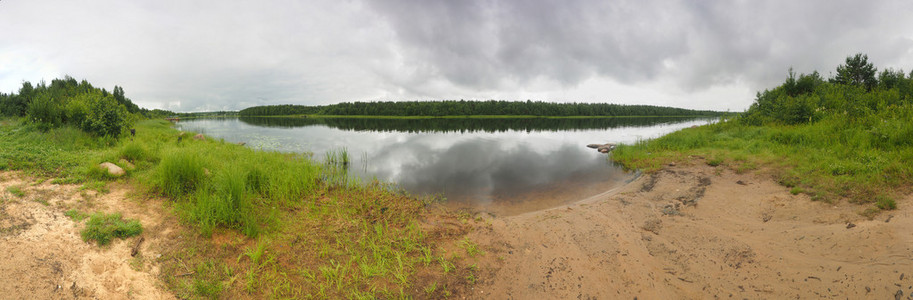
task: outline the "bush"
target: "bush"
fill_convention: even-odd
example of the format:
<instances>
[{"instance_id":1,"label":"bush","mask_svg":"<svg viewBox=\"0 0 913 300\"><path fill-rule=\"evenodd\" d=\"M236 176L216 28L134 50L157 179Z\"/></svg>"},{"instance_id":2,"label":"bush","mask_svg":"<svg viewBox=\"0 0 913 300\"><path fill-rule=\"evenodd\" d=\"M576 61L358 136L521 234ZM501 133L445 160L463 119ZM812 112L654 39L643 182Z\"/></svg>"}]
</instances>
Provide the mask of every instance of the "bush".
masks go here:
<instances>
[{"instance_id":1,"label":"bush","mask_svg":"<svg viewBox=\"0 0 913 300\"><path fill-rule=\"evenodd\" d=\"M64 120L64 112L60 104L58 103L46 93L41 93L29 104L27 112L30 120L38 125L41 130L44 131L60 126Z\"/></svg>"},{"instance_id":2,"label":"bush","mask_svg":"<svg viewBox=\"0 0 913 300\"><path fill-rule=\"evenodd\" d=\"M111 214L104 214L99 212L91 215L86 227L81 233L83 241L95 240L100 245L106 245L114 238L125 238L138 235L143 231L141 224L136 220L124 220L119 213Z\"/></svg>"},{"instance_id":3,"label":"bush","mask_svg":"<svg viewBox=\"0 0 913 300\"><path fill-rule=\"evenodd\" d=\"M131 117L124 106L117 103L111 95L106 97L99 95L83 94L84 97L78 97L73 100L87 101L85 106L88 110L85 113L85 118L79 127L85 131L100 136L109 136L118 137L127 127L131 120Z\"/></svg>"}]
</instances>

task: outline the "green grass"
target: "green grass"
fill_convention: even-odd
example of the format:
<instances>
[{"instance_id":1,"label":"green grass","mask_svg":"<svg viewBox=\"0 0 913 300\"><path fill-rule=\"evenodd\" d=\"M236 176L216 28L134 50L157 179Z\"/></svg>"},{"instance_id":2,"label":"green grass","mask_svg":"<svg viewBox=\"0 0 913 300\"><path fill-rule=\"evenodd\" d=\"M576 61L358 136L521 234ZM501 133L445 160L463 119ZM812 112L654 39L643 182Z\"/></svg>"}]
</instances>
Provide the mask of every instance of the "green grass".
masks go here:
<instances>
[{"instance_id":1,"label":"green grass","mask_svg":"<svg viewBox=\"0 0 913 300\"><path fill-rule=\"evenodd\" d=\"M85 213L79 211L75 209L72 209L65 212L64 215L68 217L77 222L80 222L84 220L89 217L89 215Z\"/></svg>"},{"instance_id":2,"label":"green grass","mask_svg":"<svg viewBox=\"0 0 913 300\"><path fill-rule=\"evenodd\" d=\"M136 220L124 220L119 213L110 214L106 214L98 212L90 215L85 229L81 231L81 236L84 241L95 241L100 245L106 245L110 243L113 238L120 238L122 239L138 235L143 231L141 224Z\"/></svg>"},{"instance_id":3,"label":"green grass","mask_svg":"<svg viewBox=\"0 0 913 300\"><path fill-rule=\"evenodd\" d=\"M18 186L9 186L6 188L7 192L8 192L13 195L20 198L25 196L25 192Z\"/></svg>"},{"instance_id":4,"label":"green grass","mask_svg":"<svg viewBox=\"0 0 913 300\"><path fill-rule=\"evenodd\" d=\"M831 202L846 199L854 203L873 203L878 199L888 199L898 192L909 190L913 179L913 146L903 132L913 132L913 108L908 106L860 119L850 119L844 116L833 116L814 123L798 125L747 126L733 120L678 131L656 139L616 147L611 158L626 167L654 171L671 162L686 162L696 157L705 159L708 165L725 165L738 172L748 172L763 169L774 174L780 184L790 188L793 194L804 193L815 195L813 199ZM892 207L887 201L879 201L879 207Z\"/></svg>"},{"instance_id":5,"label":"green grass","mask_svg":"<svg viewBox=\"0 0 913 300\"><path fill-rule=\"evenodd\" d=\"M433 259L442 255L438 250L443 243L455 243L461 236L448 233L453 238L428 238L435 229L422 229L417 223L424 213L425 202L408 195L387 184L352 180L343 166L351 159L345 150L337 151L337 167L327 167L325 163L313 161L308 155L259 151L214 139L196 140L185 134L183 138L164 120L144 120L134 125L137 130L135 138L123 137L118 140L88 136L75 129L64 127L43 132L17 120L6 119L0 129L0 168L21 170L43 178L55 178L52 183L78 183L89 189L106 190L105 183L111 180L125 181L145 197L164 197L168 208L189 228L175 242L182 246L163 253L166 257L157 260L161 265L166 286L184 298L403 298L424 295L420 287L412 288L419 273L426 279L438 282L437 294L450 294L448 288L465 282L465 275L459 272L460 259L443 260L449 269L445 274ZM107 245L113 238L137 234L142 229L136 221L123 220L117 215L92 214L87 223L83 238ZM117 180L97 173L97 164L106 161L122 164L121 160L132 162L136 168ZM65 215L78 221L88 216L72 209ZM218 237L233 236L227 244ZM255 238L266 242L250 243Z\"/></svg>"}]
</instances>

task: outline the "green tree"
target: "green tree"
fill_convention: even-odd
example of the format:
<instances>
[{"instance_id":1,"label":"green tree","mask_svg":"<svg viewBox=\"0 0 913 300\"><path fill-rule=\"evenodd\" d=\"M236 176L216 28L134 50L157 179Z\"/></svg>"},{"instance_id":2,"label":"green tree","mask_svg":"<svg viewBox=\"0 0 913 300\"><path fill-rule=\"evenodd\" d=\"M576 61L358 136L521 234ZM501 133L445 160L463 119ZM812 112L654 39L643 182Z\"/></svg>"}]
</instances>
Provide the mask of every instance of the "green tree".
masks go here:
<instances>
[{"instance_id":1,"label":"green tree","mask_svg":"<svg viewBox=\"0 0 913 300\"><path fill-rule=\"evenodd\" d=\"M875 76L877 71L873 64L869 62L866 54L858 53L853 56L848 56L846 59L846 64L837 66L837 74L833 81L840 84L861 86L867 88L865 89L870 90L876 86L878 82Z\"/></svg>"}]
</instances>

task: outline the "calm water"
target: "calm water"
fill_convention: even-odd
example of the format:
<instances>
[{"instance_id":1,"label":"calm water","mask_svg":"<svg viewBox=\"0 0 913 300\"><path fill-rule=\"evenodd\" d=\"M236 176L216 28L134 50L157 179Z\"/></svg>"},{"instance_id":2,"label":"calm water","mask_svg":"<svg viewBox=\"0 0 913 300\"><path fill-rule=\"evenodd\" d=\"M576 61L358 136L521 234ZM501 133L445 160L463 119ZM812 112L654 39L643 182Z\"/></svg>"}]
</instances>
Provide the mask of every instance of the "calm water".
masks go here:
<instances>
[{"instance_id":1,"label":"calm water","mask_svg":"<svg viewBox=\"0 0 913 300\"><path fill-rule=\"evenodd\" d=\"M312 152L316 160L322 160L327 152L346 149L351 160L350 173L363 178L392 182L415 194L444 193L448 205L488 211L498 214L514 214L563 205L601 193L623 184L634 176L607 160L605 155L584 146L591 143L630 143L642 139L654 138L679 129L709 123L714 119L655 118L587 119L423 119L419 120L381 119L229 118L180 121L178 125L183 130L199 132L231 142L245 142L251 148L287 152Z\"/></svg>"}]
</instances>

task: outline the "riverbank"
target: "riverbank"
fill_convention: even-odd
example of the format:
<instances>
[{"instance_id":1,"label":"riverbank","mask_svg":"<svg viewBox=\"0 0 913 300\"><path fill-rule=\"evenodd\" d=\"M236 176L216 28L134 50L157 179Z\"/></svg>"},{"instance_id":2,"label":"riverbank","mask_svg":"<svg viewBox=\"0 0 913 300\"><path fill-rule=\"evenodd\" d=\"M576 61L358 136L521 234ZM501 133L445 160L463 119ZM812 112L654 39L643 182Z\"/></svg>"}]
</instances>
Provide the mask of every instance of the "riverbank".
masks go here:
<instances>
[{"instance_id":1,"label":"riverbank","mask_svg":"<svg viewBox=\"0 0 913 300\"><path fill-rule=\"evenodd\" d=\"M343 166L319 163L304 155L256 151L235 144L176 131L166 121L150 120L136 123L136 136L117 139L98 138L66 126L45 131L14 119L1 120L0 165L3 169L0 179L1 220L4 249L22 249L0 257L0 267L9 284L0 286L0 292L15 299L41 295L50 297L159 298L175 295L179 298L350 297L441 297L459 293L472 285L474 243L464 238L474 220L469 216L425 208L434 199L419 199L377 182L354 182L346 178ZM96 211L138 220L144 229L140 236L117 239L105 247L79 237L87 225L81 217ZM108 160L124 168L126 175L106 175L97 165Z\"/></svg>"},{"instance_id":2,"label":"riverbank","mask_svg":"<svg viewBox=\"0 0 913 300\"><path fill-rule=\"evenodd\" d=\"M491 219L489 225L470 234L470 239L477 241L488 254L481 268L486 271L484 278L473 290L473 298L567 299L572 298L667 299L746 298L889 298L899 292L909 296L912 291L913 239L907 229L913 226L913 209L909 195L902 197L896 210L881 214L871 219L861 215L866 205L814 201L806 194L794 194L770 177L778 171L763 168L750 172L737 172L723 166L709 166L706 159L692 157L660 168L615 191L563 207L511 217Z\"/></svg>"}]
</instances>

